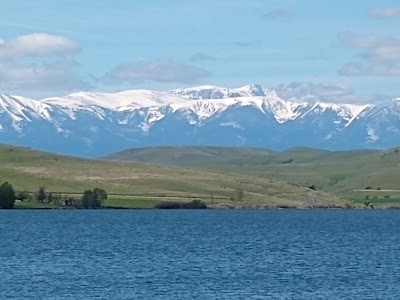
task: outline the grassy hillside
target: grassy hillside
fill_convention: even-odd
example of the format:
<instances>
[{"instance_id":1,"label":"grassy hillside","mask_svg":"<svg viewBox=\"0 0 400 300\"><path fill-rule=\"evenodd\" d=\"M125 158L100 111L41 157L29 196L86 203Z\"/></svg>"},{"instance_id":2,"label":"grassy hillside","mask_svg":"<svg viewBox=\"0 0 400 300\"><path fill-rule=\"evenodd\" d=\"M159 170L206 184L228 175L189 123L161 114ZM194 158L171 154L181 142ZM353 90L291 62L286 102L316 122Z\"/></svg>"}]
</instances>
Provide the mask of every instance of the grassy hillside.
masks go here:
<instances>
[{"instance_id":1,"label":"grassy hillside","mask_svg":"<svg viewBox=\"0 0 400 300\"><path fill-rule=\"evenodd\" d=\"M212 147L153 147L151 148L141 148L131 149L110 155L106 159L126 161L132 161L145 162L155 164L162 164L166 165L199 167L208 166L222 167L231 166L249 166L268 163L276 152L262 149L240 148Z\"/></svg>"},{"instance_id":2,"label":"grassy hillside","mask_svg":"<svg viewBox=\"0 0 400 300\"><path fill-rule=\"evenodd\" d=\"M28 190L32 192L36 191L39 186L45 186L49 192L57 192L65 194L80 194L86 189L97 187L104 188L110 195L109 206L144 207L152 207L155 203L168 200L183 201L198 199L205 201L209 205L213 204L218 207L231 206L241 207L252 206L290 206L305 207L311 205L312 197L308 188L299 186L275 179L271 176L252 174L235 170L197 170L181 167L152 165L150 164L119 161L92 160L58 155L36 151L30 149L4 145L0 145L0 182L9 181L16 190ZM317 205L343 205L347 202L323 192L318 192L315 199ZM229 165L234 157L233 154L224 164ZM243 191L243 199L237 199L240 191ZM245 157L246 148L239 151ZM225 150L234 153L238 150Z\"/></svg>"},{"instance_id":3,"label":"grassy hillside","mask_svg":"<svg viewBox=\"0 0 400 300\"><path fill-rule=\"evenodd\" d=\"M333 152L306 148L296 148L281 152L276 152L257 149L242 149L210 147L178 147L176 148L153 148L135 149L115 154L109 157L115 160L128 160L191 167L198 169L249 175L263 178L267 178L301 186L313 185L320 190L353 200L357 203L363 203L366 197L370 198L372 202L378 205L397 205L400 201L400 149L393 149L385 151L369 150L361 150Z\"/></svg>"}]
</instances>

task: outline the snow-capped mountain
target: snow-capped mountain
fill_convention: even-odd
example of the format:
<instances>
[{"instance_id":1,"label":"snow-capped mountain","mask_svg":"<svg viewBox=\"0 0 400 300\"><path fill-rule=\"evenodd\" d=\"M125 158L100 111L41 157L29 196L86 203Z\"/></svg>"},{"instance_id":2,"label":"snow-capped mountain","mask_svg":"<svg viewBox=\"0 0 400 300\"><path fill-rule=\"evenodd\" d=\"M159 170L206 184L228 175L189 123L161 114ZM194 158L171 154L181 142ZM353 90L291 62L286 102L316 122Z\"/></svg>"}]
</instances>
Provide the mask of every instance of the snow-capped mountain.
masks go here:
<instances>
[{"instance_id":1,"label":"snow-capped mountain","mask_svg":"<svg viewBox=\"0 0 400 300\"><path fill-rule=\"evenodd\" d=\"M210 86L204 86L160 92L145 90L134 90L117 93L103 93L81 92L68 95L64 97L55 97L38 100L4 94L0 95L0 143L17 144L61 153L95 157L134 147L165 145L212 145L262 147L280 150L296 146L305 146L329 149L380 148L394 147L400 145L400 98L381 104L342 104L319 101L317 96L308 94L303 96L285 99L281 90L265 89L258 85L251 85L235 89Z\"/></svg>"}]
</instances>

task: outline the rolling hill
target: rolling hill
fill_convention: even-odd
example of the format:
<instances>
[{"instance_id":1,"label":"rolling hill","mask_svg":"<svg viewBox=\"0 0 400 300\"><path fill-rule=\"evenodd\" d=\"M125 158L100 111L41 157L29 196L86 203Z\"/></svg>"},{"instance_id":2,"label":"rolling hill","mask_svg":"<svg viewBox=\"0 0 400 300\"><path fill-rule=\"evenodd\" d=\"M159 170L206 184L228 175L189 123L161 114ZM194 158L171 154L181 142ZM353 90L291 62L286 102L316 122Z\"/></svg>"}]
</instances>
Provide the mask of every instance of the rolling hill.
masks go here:
<instances>
[{"instance_id":1,"label":"rolling hill","mask_svg":"<svg viewBox=\"0 0 400 300\"><path fill-rule=\"evenodd\" d=\"M388 150L327 151L308 148L295 148L280 152L259 149L241 148L199 147L162 147L158 148L150 148L132 149L110 155L107 159L143 162L194 168L201 170L220 172L226 172L273 179L304 187L313 185L320 190L362 203L368 197L379 203L389 202L388 198L395 203L400 197L400 150L396 148Z\"/></svg>"},{"instance_id":2,"label":"rolling hill","mask_svg":"<svg viewBox=\"0 0 400 300\"><path fill-rule=\"evenodd\" d=\"M57 155L25 148L6 145L0 145L0 182L9 181L17 191L26 190L34 193L39 186L45 186L47 191L65 194L80 194L86 189L97 187L103 188L111 195L107 206L118 206L135 207L135 203L139 201L146 207L151 207L154 203L167 200L182 201L198 199L216 207L307 207L311 205L310 190L307 186L298 186L266 176L252 175L246 172L226 171L220 170L216 171L196 170L192 168L156 165L143 163L120 161L87 159ZM337 205L342 206L349 202L319 190L315 198L316 205L321 206ZM243 200L237 199L238 190L243 191Z\"/></svg>"}]
</instances>

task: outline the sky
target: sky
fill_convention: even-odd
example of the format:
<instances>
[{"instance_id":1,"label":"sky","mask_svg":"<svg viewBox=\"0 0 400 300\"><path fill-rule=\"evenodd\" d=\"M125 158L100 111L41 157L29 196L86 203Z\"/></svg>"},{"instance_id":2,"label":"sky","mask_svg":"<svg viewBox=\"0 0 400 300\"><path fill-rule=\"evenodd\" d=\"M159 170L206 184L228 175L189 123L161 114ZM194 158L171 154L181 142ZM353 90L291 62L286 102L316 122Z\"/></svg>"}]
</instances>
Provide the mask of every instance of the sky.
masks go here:
<instances>
[{"instance_id":1,"label":"sky","mask_svg":"<svg viewBox=\"0 0 400 300\"><path fill-rule=\"evenodd\" d=\"M259 84L266 88L302 85L302 91L321 95L337 102L370 102L400 96L400 1L374 0L351 1L345 0L213 0L192 1L184 0L154 0L150 1L128 0L101 1L97 0L14 0L1 2L0 8L0 93L15 94L35 98L63 95L78 91L112 92L131 89L147 89L162 90L202 85L214 85L228 87L238 87L249 84Z\"/></svg>"}]
</instances>

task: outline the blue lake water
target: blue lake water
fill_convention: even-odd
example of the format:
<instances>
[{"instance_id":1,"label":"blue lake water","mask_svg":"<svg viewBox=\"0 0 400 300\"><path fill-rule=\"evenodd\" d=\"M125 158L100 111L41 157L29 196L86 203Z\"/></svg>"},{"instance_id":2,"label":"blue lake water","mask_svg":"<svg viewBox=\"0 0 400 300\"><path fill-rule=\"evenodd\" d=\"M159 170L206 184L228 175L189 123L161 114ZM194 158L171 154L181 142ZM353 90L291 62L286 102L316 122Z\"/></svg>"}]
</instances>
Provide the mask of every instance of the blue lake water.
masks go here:
<instances>
[{"instance_id":1,"label":"blue lake water","mask_svg":"<svg viewBox=\"0 0 400 300\"><path fill-rule=\"evenodd\" d=\"M0 299L233 299L400 299L400 211L170 211L145 210L61 211L0 211Z\"/></svg>"}]
</instances>

